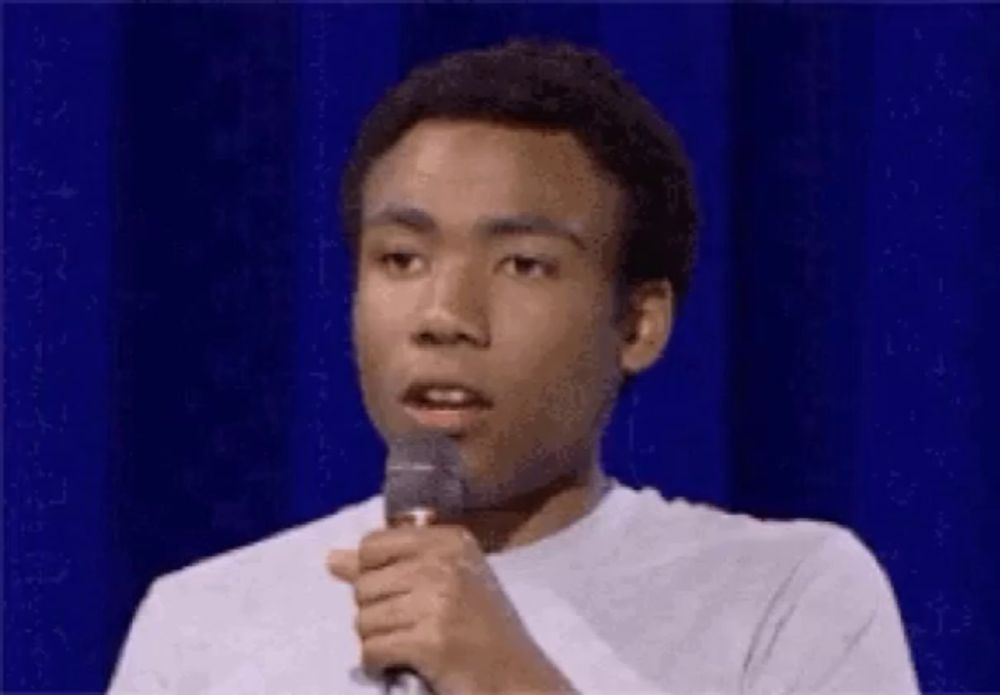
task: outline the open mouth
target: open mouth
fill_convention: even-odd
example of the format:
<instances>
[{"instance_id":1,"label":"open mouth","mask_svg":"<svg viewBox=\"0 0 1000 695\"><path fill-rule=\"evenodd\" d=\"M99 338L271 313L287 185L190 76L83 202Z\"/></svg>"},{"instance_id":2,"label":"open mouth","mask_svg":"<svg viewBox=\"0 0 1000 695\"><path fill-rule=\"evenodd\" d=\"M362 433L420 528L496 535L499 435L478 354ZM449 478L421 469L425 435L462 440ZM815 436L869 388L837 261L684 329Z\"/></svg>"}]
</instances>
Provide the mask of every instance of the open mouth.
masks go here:
<instances>
[{"instance_id":1,"label":"open mouth","mask_svg":"<svg viewBox=\"0 0 1000 695\"><path fill-rule=\"evenodd\" d=\"M480 391L465 384L438 382L414 382L405 391L402 398L404 409L410 418L421 427L453 433L462 433L481 423L485 415L492 407L492 400Z\"/></svg>"}]
</instances>

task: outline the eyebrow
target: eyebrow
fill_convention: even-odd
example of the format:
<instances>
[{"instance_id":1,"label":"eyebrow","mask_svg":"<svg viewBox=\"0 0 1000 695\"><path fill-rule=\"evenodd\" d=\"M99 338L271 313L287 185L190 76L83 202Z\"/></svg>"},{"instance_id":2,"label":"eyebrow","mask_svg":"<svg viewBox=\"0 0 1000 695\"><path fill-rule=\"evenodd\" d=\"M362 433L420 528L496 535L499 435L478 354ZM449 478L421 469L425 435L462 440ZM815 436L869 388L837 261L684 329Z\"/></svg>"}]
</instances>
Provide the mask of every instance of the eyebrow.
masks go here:
<instances>
[{"instance_id":1,"label":"eyebrow","mask_svg":"<svg viewBox=\"0 0 1000 695\"><path fill-rule=\"evenodd\" d=\"M523 213L480 218L475 226L489 237L498 237L525 234L553 236L566 239L582 250L586 245L580 232L576 226L558 222L543 214ZM373 226L392 224L403 226L417 233L434 233L438 227L432 216L418 208L390 203L364 219L364 226Z\"/></svg>"}]
</instances>

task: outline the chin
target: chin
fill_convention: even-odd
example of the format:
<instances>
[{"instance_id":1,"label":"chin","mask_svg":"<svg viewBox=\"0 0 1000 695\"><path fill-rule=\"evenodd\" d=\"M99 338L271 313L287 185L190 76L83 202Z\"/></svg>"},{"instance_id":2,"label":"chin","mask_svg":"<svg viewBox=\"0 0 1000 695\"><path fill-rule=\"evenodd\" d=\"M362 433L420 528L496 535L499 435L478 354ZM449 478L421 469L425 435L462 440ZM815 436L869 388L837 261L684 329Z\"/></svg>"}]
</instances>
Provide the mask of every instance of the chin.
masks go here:
<instances>
[{"instance_id":1,"label":"chin","mask_svg":"<svg viewBox=\"0 0 1000 695\"><path fill-rule=\"evenodd\" d=\"M532 506L539 501L534 498L540 494L545 497L544 491L552 486L555 481L548 476L542 477L529 471L516 472L512 471L502 478L497 478L497 468L490 466L485 469L467 468L463 475L466 492L466 507L481 509L500 509L527 506Z\"/></svg>"},{"instance_id":2,"label":"chin","mask_svg":"<svg viewBox=\"0 0 1000 695\"><path fill-rule=\"evenodd\" d=\"M465 488L465 506L470 509L500 508L517 497L518 491L513 481L502 479L497 479L493 471L486 472L471 468L464 468L463 473L463 481Z\"/></svg>"}]
</instances>

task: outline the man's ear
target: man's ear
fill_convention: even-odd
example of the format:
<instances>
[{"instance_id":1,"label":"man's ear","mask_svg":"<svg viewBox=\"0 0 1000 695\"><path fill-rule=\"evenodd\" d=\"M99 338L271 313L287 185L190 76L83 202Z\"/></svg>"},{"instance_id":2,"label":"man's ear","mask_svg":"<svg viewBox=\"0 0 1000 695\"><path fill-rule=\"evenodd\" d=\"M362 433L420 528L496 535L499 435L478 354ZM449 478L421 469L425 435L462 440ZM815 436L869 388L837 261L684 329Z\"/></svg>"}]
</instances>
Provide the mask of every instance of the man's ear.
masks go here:
<instances>
[{"instance_id":1,"label":"man's ear","mask_svg":"<svg viewBox=\"0 0 1000 695\"><path fill-rule=\"evenodd\" d=\"M623 340L620 353L620 364L622 371L628 374L635 374L645 370L657 361L662 354L670 338L674 316L674 295L669 280L656 280L643 282L627 290L628 295L625 299L623 322Z\"/></svg>"}]
</instances>

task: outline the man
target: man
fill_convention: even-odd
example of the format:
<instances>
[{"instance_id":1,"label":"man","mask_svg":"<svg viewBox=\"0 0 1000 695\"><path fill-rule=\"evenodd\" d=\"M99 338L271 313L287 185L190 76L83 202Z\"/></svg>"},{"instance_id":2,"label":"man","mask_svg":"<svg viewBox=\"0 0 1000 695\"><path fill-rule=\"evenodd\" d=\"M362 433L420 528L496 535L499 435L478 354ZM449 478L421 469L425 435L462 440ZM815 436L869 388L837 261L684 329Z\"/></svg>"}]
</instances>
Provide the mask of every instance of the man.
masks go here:
<instances>
[{"instance_id":1,"label":"man","mask_svg":"<svg viewBox=\"0 0 1000 695\"><path fill-rule=\"evenodd\" d=\"M441 431L458 443L467 498L462 518L435 527L384 529L382 497L156 580L139 609L113 681L113 692L377 693L387 668L407 667L437 693L910 693L918 691L892 588L870 552L848 531L827 523L763 521L626 488L602 473L599 442L617 395L627 380L654 364L663 351L692 266L697 216L688 165L670 126L599 55L566 45L516 41L498 47L456 54L416 71L382 99L365 123L342 185L344 224L356 263L352 328L366 410L385 440L415 429Z\"/></svg>"}]
</instances>

